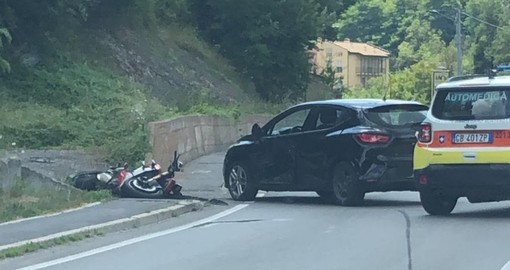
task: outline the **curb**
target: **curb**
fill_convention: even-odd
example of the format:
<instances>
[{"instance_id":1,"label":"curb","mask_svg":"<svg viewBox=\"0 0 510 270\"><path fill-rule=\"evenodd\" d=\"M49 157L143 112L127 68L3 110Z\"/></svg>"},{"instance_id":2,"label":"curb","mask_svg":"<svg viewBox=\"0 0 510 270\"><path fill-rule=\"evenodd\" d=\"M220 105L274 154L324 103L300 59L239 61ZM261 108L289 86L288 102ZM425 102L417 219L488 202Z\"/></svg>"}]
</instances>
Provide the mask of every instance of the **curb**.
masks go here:
<instances>
[{"instance_id":1,"label":"curb","mask_svg":"<svg viewBox=\"0 0 510 270\"><path fill-rule=\"evenodd\" d=\"M111 221L103 223L66 231L41 237L0 246L0 251L12 248L14 248L33 243L42 243L49 242L58 238L91 231L99 230L103 233L109 233L133 228L158 222L190 212L203 209L204 203L197 200L190 201L182 201L175 205L165 208L156 210L141 214L136 215L126 218Z\"/></svg>"},{"instance_id":2,"label":"curb","mask_svg":"<svg viewBox=\"0 0 510 270\"><path fill-rule=\"evenodd\" d=\"M96 202L92 203L86 204L80 207L72 208L58 212L44 215L30 217L26 218L18 219L1 223L0 222L0 227L2 226L19 223L22 222L32 220L43 218L51 217L76 211L84 209L98 205L102 203L103 202Z\"/></svg>"}]
</instances>

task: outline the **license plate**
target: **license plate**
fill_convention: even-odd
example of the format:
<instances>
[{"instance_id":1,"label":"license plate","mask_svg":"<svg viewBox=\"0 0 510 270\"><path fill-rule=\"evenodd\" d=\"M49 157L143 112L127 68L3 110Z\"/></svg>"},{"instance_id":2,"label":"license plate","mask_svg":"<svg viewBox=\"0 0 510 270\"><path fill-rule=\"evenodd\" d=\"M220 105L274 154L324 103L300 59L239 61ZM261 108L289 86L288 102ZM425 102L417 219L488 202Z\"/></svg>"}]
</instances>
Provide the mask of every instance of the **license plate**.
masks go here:
<instances>
[{"instance_id":1,"label":"license plate","mask_svg":"<svg viewBox=\"0 0 510 270\"><path fill-rule=\"evenodd\" d=\"M454 143L492 143L493 139L492 133L455 133L457 134L453 134L452 141Z\"/></svg>"}]
</instances>

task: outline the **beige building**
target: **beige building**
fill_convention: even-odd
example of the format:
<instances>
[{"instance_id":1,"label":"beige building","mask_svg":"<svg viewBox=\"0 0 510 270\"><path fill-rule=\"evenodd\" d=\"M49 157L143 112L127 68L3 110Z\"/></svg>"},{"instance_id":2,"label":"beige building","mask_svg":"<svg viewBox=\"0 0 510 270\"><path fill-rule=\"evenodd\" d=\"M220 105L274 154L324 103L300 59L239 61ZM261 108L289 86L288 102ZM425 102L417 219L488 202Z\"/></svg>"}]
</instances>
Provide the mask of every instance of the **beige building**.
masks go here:
<instances>
[{"instance_id":1,"label":"beige building","mask_svg":"<svg viewBox=\"0 0 510 270\"><path fill-rule=\"evenodd\" d=\"M348 39L341 41L321 41L317 42L317 49L312 52L312 61L314 65L314 74L320 74L329 64L334 71L336 78L341 78L343 85L348 87L359 86L365 86L368 80L373 77L383 76L389 73L389 52L383 49L367 43L352 42Z\"/></svg>"}]
</instances>

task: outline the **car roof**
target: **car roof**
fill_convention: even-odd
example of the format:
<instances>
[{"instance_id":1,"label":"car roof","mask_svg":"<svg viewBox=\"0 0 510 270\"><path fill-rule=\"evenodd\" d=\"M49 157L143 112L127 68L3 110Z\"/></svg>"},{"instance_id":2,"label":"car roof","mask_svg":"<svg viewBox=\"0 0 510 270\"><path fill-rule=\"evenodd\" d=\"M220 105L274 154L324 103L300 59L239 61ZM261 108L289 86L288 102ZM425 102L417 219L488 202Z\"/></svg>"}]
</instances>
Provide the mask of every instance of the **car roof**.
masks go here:
<instances>
[{"instance_id":1,"label":"car roof","mask_svg":"<svg viewBox=\"0 0 510 270\"><path fill-rule=\"evenodd\" d=\"M510 87L510 76L500 76L490 77L486 76L480 77L469 77L468 75L466 79L451 80L451 81L440 84L436 87L438 91L442 89L451 88L467 88L474 87L472 88L479 87L500 87L505 86Z\"/></svg>"},{"instance_id":2,"label":"car roof","mask_svg":"<svg viewBox=\"0 0 510 270\"><path fill-rule=\"evenodd\" d=\"M422 105L424 104L414 101L410 101L391 99L381 100L383 99L333 99L329 100L325 100L306 102L296 106L315 105L337 105L346 107L354 109L368 109L381 106L390 105Z\"/></svg>"}]
</instances>

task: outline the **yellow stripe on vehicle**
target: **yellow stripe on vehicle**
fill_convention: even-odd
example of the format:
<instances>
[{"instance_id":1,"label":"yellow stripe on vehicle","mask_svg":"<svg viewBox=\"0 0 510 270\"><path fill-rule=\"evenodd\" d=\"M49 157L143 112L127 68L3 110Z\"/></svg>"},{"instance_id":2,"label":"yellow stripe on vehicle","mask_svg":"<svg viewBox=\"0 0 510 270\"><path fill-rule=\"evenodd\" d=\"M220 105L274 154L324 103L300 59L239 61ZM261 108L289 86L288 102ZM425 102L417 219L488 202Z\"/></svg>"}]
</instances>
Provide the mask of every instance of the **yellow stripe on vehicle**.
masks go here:
<instances>
[{"instance_id":1,"label":"yellow stripe on vehicle","mask_svg":"<svg viewBox=\"0 0 510 270\"><path fill-rule=\"evenodd\" d=\"M496 163L500 164L505 163L510 164L510 147L477 147L460 149L458 148L435 148L425 147L417 145L414 150L413 166L415 170L423 169L432 164L483 164Z\"/></svg>"}]
</instances>

